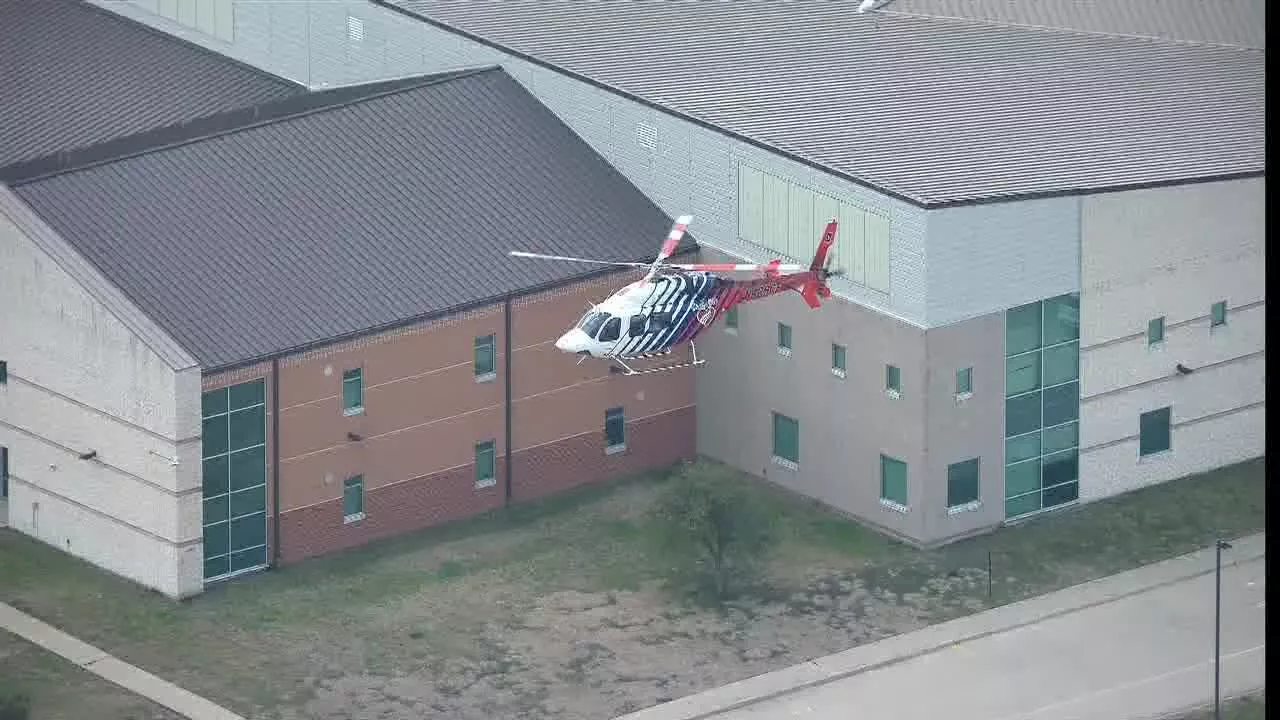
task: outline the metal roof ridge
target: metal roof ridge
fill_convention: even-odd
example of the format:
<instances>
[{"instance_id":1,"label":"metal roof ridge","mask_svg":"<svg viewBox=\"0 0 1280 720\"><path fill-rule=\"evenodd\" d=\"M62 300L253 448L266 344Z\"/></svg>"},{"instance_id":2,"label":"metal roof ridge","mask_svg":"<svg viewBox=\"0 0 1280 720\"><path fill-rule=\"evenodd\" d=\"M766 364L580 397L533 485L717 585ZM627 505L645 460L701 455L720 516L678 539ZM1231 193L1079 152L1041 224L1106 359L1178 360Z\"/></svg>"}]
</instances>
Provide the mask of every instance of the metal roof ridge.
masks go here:
<instances>
[{"instance_id":1,"label":"metal roof ridge","mask_svg":"<svg viewBox=\"0 0 1280 720\"><path fill-rule=\"evenodd\" d=\"M499 65L486 65L423 75L417 75L309 91L281 99L212 114L186 122L181 122L68 151L47 155L0 168L0 182L15 187L99 166L315 114L334 110L396 94L491 72L504 72Z\"/></svg>"}]
</instances>

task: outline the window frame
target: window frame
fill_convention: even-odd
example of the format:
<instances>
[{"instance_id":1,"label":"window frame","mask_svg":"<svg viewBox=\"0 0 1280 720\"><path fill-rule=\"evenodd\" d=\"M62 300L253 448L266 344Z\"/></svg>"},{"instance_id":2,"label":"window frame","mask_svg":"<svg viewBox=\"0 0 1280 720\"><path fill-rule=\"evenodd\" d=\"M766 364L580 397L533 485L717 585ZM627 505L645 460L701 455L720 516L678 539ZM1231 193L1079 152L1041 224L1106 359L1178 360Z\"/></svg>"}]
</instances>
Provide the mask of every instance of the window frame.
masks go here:
<instances>
[{"instance_id":1,"label":"window frame","mask_svg":"<svg viewBox=\"0 0 1280 720\"><path fill-rule=\"evenodd\" d=\"M344 524L349 524L366 518L365 507L365 489L363 472L344 478L343 486L342 507ZM355 497L358 502L358 508L353 512L348 512L348 501L351 496L349 494L354 488L358 493Z\"/></svg>"},{"instance_id":2,"label":"window frame","mask_svg":"<svg viewBox=\"0 0 1280 720\"><path fill-rule=\"evenodd\" d=\"M793 353L793 338L792 327L788 324L781 322L777 322L777 350L780 355L789 356Z\"/></svg>"},{"instance_id":3,"label":"window frame","mask_svg":"<svg viewBox=\"0 0 1280 720\"><path fill-rule=\"evenodd\" d=\"M1227 325L1228 305L1226 300L1221 300L1212 304L1210 308L1210 329L1215 328L1222 327Z\"/></svg>"},{"instance_id":4,"label":"window frame","mask_svg":"<svg viewBox=\"0 0 1280 720\"><path fill-rule=\"evenodd\" d=\"M475 382L487 382L496 378L496 333L491 333L487 335L476 336L473 343L473 371ZM488 370L483 369L481 359L481 352L487 353Z\"/></svg>"},{"instance_id":5,"label":"window frame","mask_svg":"<svg viewBox=\"0 0 1280 720\"><path fill-rule=\"evenodd\" d=\"M973 392L973 383L972 374L973 369L971 366L956 370L956 376L955 395L959 398L967 398L972 396Z\"/></svg>"},{"instance_id":6,"label":"window frame","mask_svg":"<svg viewBox=\"0 0 1280 720\"><path fill-rule=\"evenodd\" d=\"M840 378L845 378L847 375L847 346L838 343L832 342L832 356L831 360L832 364L831 370L833 375Z\"/></svg>"},{"instance_id":7,"label":"window frame","mask_svg":"<svg viewBox=\"0 0 1280 720\"><path fill-rule=\"evenodd\" d=\"M475 488L484 488L496 485L496 439L489 439L474 444L475 484ZM488 454L488 476L482 474L482 457Z\"/></svg>"},{"instance_id":8,"label":"window frame","mask_svg":"<svg viewBox=\"0 0 1280 720\"><path fill-rule=\"evenodd\" d=\"M776 411L771 411L771 457L774 464L794 470L798 468L800 460L800 420ZM789 423L794 439L793 457L781 454L789 449L780 447L779 438L779 428L785 426Z\"/></svg>"},{"instance_id":9,"label":"window frame","mask_svg":"<svg viewBox=\"0 0 1280 720\"><path fill-rule=\"evenodd\" d=\"M901 396L901 387L902 383L901 376L901 370L898 366L891 364L885 364L885 383L884 390L890 397L897 398Z\"/></svg>"},{"instance_id":10,"label":"window frame","mask_svg":"<svg viewBox=\"0 0 1280 720\"><path fill-rule=\"evenodd\" d=\"M1139 414L1138 455L1140 459L1155 456L1172 451L1172 406L1170 405L1144 412ZM1160 425L1156 426L1163 435L1164 446L1156 449L1147 449L1149 442L1146 431L1154 426L1148 425L1148 418L1154 420L1160 417L1163 414L1163 421Z\"/></svg>"},{"instance_id":11,"label":"window frame","mask_svg":"<svg viewBox=\"0 0 1280 720\"><path fill-rule=\"evenodd\" d=\"M882 505L894 510L906 513L909 509L909 469L906 461L881 453L880 458L880 477L879 500ZM888 467L902 467L902 476L901 501L892 497L888 493Z\"/></svg>"},{"instance_id":12,"label":"window frame","mask_svg":"<svg viewBox=\"0 0 1280 720\"><path fill-rule=\"evenodd\" d=\"M363 366L343 370L340 395L342 406L342 411L345 416L361 415L365 411L364 399ZM358 399L356 405L348 405L347 391L348 383L356 382Z\"/></svg>"},{"instance_id":13,"label":"window frame","mask_svg":"<svg viewBox=\"0 0 1280 720\"><path fill-rule=\"evenodd\" d=\"M1159 316L1148 321L1146 335L1147 347L1154 347L1164 343L1166 335L1166 316Z\"/></svg>"},{"instance_id":14,"label":"window frame","mask_svg":"<svg viewBox=\"0 0 1280 720\"><path fill-rule=\"evenodd\" d=\"M946 505L949 513L960 512L976 508L981 505L981 459L976 457L947 465ZM957 480L956 474L963 470L967 471L970 467L974 468L973 477L972 497L966 498L953 498L954 490L953 485Z\"/></svg>"},{"instance_id":15,"label":"window frame","mask_svg":"<svg viewBox=\"0 0 1280 720\"><path fill-rule=\"evenodd\" d=\"M625 451L626 447L626 430L625 409L621 406L606 408L604 426L604 441L606 454L613 454ZM610 427L617 427L619 438L618 442L612 442Z\"/></svg>"}]
</instances>

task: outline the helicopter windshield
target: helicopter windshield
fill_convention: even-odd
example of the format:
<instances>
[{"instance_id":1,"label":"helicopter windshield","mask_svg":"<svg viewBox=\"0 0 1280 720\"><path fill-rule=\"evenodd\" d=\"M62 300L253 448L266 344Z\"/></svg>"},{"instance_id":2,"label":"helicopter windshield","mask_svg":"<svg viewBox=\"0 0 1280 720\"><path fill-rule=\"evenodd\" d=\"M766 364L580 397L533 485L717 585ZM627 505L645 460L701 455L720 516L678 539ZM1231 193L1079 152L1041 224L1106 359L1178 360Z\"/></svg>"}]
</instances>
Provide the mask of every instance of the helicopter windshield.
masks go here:
<instances>
[{"instance_id":1,"label":"helicopter windshield","mask_svg":"<svg viewBox=\"0 0 1280 720\"><path fill-rule=\"evenodd\" d=\"M608 319L609 314L595 311L588 311L581 319L577 325L577 327L585 332L590 337L594 338L602 325Z\"/></svg>"}]
</instances>

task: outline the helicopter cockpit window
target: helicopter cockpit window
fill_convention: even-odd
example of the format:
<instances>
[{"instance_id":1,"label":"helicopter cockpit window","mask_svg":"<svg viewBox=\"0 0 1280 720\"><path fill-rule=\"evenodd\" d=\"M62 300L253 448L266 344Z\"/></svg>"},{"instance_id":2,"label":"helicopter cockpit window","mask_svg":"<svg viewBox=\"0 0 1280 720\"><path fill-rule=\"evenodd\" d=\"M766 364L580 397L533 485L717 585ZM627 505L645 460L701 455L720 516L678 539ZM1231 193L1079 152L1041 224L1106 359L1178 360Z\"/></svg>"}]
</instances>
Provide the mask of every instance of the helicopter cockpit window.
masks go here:
<instances>
[{"instance_id":1,"label":"helicopter cockpit window","mask_svg":"<svg viewBox=\"0 0 1280 720\"><path fill-rule=\"evenodd\" d=\"M608 320L604 324L597 339L602 342L612 342L619 340L621 329L621 317L608 317Z\"/></svg>"},{"instance_id":2,"label":"helicopter cockpit window","mask_svg":"<svg viewBox=\"0 0 1280 720\"><path fill-rule=\"evenodd\" d=\"M591 311L584 315L579 322L577 327L582 330L590 337L594 338L605 321L610 316L606 313Z\"/></svg>"}]
</instances>

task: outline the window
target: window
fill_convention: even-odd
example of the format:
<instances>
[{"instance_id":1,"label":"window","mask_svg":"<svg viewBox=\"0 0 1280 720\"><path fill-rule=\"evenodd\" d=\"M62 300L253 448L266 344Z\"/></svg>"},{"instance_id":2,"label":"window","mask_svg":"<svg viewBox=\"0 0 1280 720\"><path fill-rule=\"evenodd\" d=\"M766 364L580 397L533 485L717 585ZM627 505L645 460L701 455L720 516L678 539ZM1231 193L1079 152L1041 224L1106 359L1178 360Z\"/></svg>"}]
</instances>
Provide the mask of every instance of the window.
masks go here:
<instances>
[{"instance_id":1,"label":"window","mask_svg":"<svg viewBox=\"0 0 1280 720\"><path fill-rule=\"evenodd\" d=\"M903 509L908 506L907 475L907 466L905 462L885 455L880 455L880 468L880 497L882 501Z\"/></svg>"},{"instance_id":2,"label":"window","mask_svg":"<svg viewBox=\"0 0 1280 720\"><path fill-rule=\"evenodd\" d=\"M5 446L0 446L0 499L7 498L8 494L9 467L8 460L8 450Z\"/></svg>"},{"instance_id":3,"label":"window","mask_svg":"<svg viewBox=\"0 0 1280 720\"><path fill-rule=\"evenodd\" d=\"M201 393L202 432L200 440L202 460L202 523L204 580L213 580L267 565L267 526L266 387L264 378Z\"/></svg>"},{"instance_id":4,"label":"window","mask_svg":"<svg viewBox=\"0 0 1280 720\"><path fill-rule=\"evenodd\" d=\"M892 365L886 365L885 386L886 391L892 396L897 397L901 391L901 384L900 369Z\"/></svg>"},{"instance_id":5,"label":"window","mask_svg":"<svg viewBox=\"0 0 1280 720\"><path fill-rule=\"evenodd\" d=\"M737 330L739 326L739 308L735 305L724 312L724 320L726 330Z\"/></svg>"},{"instance_id":6,"label":"window","mask_svg":"<svg viewBox=\"0 0 1280 720\"><path fill-rule=\"evenodd\" d=\"M1225 325L1227 321L1227 304L1225 300L1212 304L1210 313L1211 323L1211 327Z\"/></svg>"},{"instance_id":7,"label":"window","mask_svg":"<svg viewBox=\"0 0 1280 720\"><path fill-rule=\"evenodd\" d=\"M837 376L842 378L846 376L847 371L846 362L846 347L840 344L832 343L832 373Z\"/></svg>"},{"instance_id":8,"label":"window","mask_svg":"<svg viewBox=\"0 0 1280 720\"><path fill-rule=\"evenodd\" d=\"M491 440L475 444L475 458L476 480L475 484L477 488L492 486L496 484L496 442Z\"/></svg>"},{"instance_id":9,"label":"window","mask_svg":"<svg viewBox=\"0 0 1280 720\"><path fill-rule=\"evenodd\" d=\"M955 508L976 503L979 499L979 486L980 462L978 458L968 460L949 465L947 472L947 508Z\"/></svg>"},{"instance_id":10,"label":"window","mask_svg":"<svg viewBox=\"0 0 1280 720\"><path fill-rule=\"evenodd\" d=\"M362 368L358 368L344 371L342 383L342 397L344 414L353 415L363 413L363 389Z\"/></svg>"},{"instance_id":11,"label":"window","mask_svg":"<svg viewBox=\"0 0 1280 720\"><path fill-rule=\"evenodd\" d=\"M624 410L620 406L606 411L605 422L605 428L606 452L617 452L625 448L625 427Z\"/></svg>"},{"instance_id":12,"label":"window","mask_svg":"<svg viewBox=\"0 0 1280 720\"><path fill-rule=\"evenodd\" d=\"M621 330L621 318L617 317L610 317L604 324L597 339L602 342L612 342L616 341L620 338Z\"/></svg>"},{"instance_id":13,"label":"window","mask_svg":"<svg viewBox=\"0 0 1280 720\"><path fill-rule=\"evenodd\" d=\"M1141 414L1139 424L1139 456L1145 456L1165 451L1171 449L1171 407L1165 407Z\"/></svg>"},{"instance_id":14,"label":"window","mask_svg":"<svg viewBox=\"0 0 1280 720\"><path fill-rule=\"evenodd\" d=\"M0 385L7 383L7 361L0 361Z\"/></svg>"},{"instance_id":15,"label":"window","mask_svg":"<svg viewBox=\"0 0 1280 720\"><path fill-rule=\"evenodd\" d=\"M1165 333L1165 318L1162 316L1148 321L1147 334L1147 342L1149 346L1158 344L1164 341Z\"/></svg>"},{"instance_id":16,"label":"window","mask_svg":"<svg viewBox=\"0 0 1280 720\"><path fill-rule=\"evenodd\" d=\"M648 323L648 332L659 332L670 328L674 321L673 314L669 311L662 311L658 312L654 312L650 315Z\"/></svg>"},{"instance_id":17,"label":"window","mask_svg":"<svg viewBox=\"0 0 1280 720\"><path fill-rule=\"evenodd\" d=\"M496 348L495 335L492 334L475 338L474 345L474 373L478 381L492 379L496 374Z\"/></svg>"},{"instance_id":18,"label":"window","mask_svg":"<svg viewBox=\"0 0 1280 720\"><path fill-rule=\"evenodd\" d=\"M344 523L354 522L364 518L364 482L363 475L356 475L344 480L343 507Z\"/></svg>"},{"instance_id":19,"label":"window","mask_svg":"<svg viewBox=\"0 0 1280 720\"><path fill-rule=\"evenodd\" d=\"M797 467L799 462L799 429L797 420L775 412L772 414L773 426L773 442L772 455L776 461L783 461L779 464Z\"/></svg>"},{"instance_id":20,"label":"window","mask_svg":"<svg viewBox=\"0 0 1280 720\"><path fill-rule=\"evenodd\" d=\"M789 325L782 323L778 323L777 330L777 345L781 354L790 354L792 347L792 329Z\"/></svg>"},{"instance_id":21,"label":"window","mask_svg":"<svg viewBox=\"0 0 1280 720\"><path fill-rule=\"evenodd\" d=\"M955 391L957 395L967 396L972 394L972 368L964 368L956 372L956 387Z\"/></svg>"},{"instance_id":22,"label":"window","mask_svg":"<svg viewBox=\"0 0 1280 720\"><path fill-rule=\"evenodd\" d=\"M636 314L631 317L629 325L629 335L632 337L637 337L644 334L646 329L647 318L642 314Z\"/></svg>"},{"instance_id":23,"label":"window","mask_svg":"<svg viewBox=\"0 0 1280 720\"><path fill-rule=\"evenodd\" d=\"M1074 501L1078 497L1079 387L1079 317L1078 294L1069 294L1011 309L1006 313L1005 438L1005 515L1013 518Z\"/></svg>"}]
</instances>

